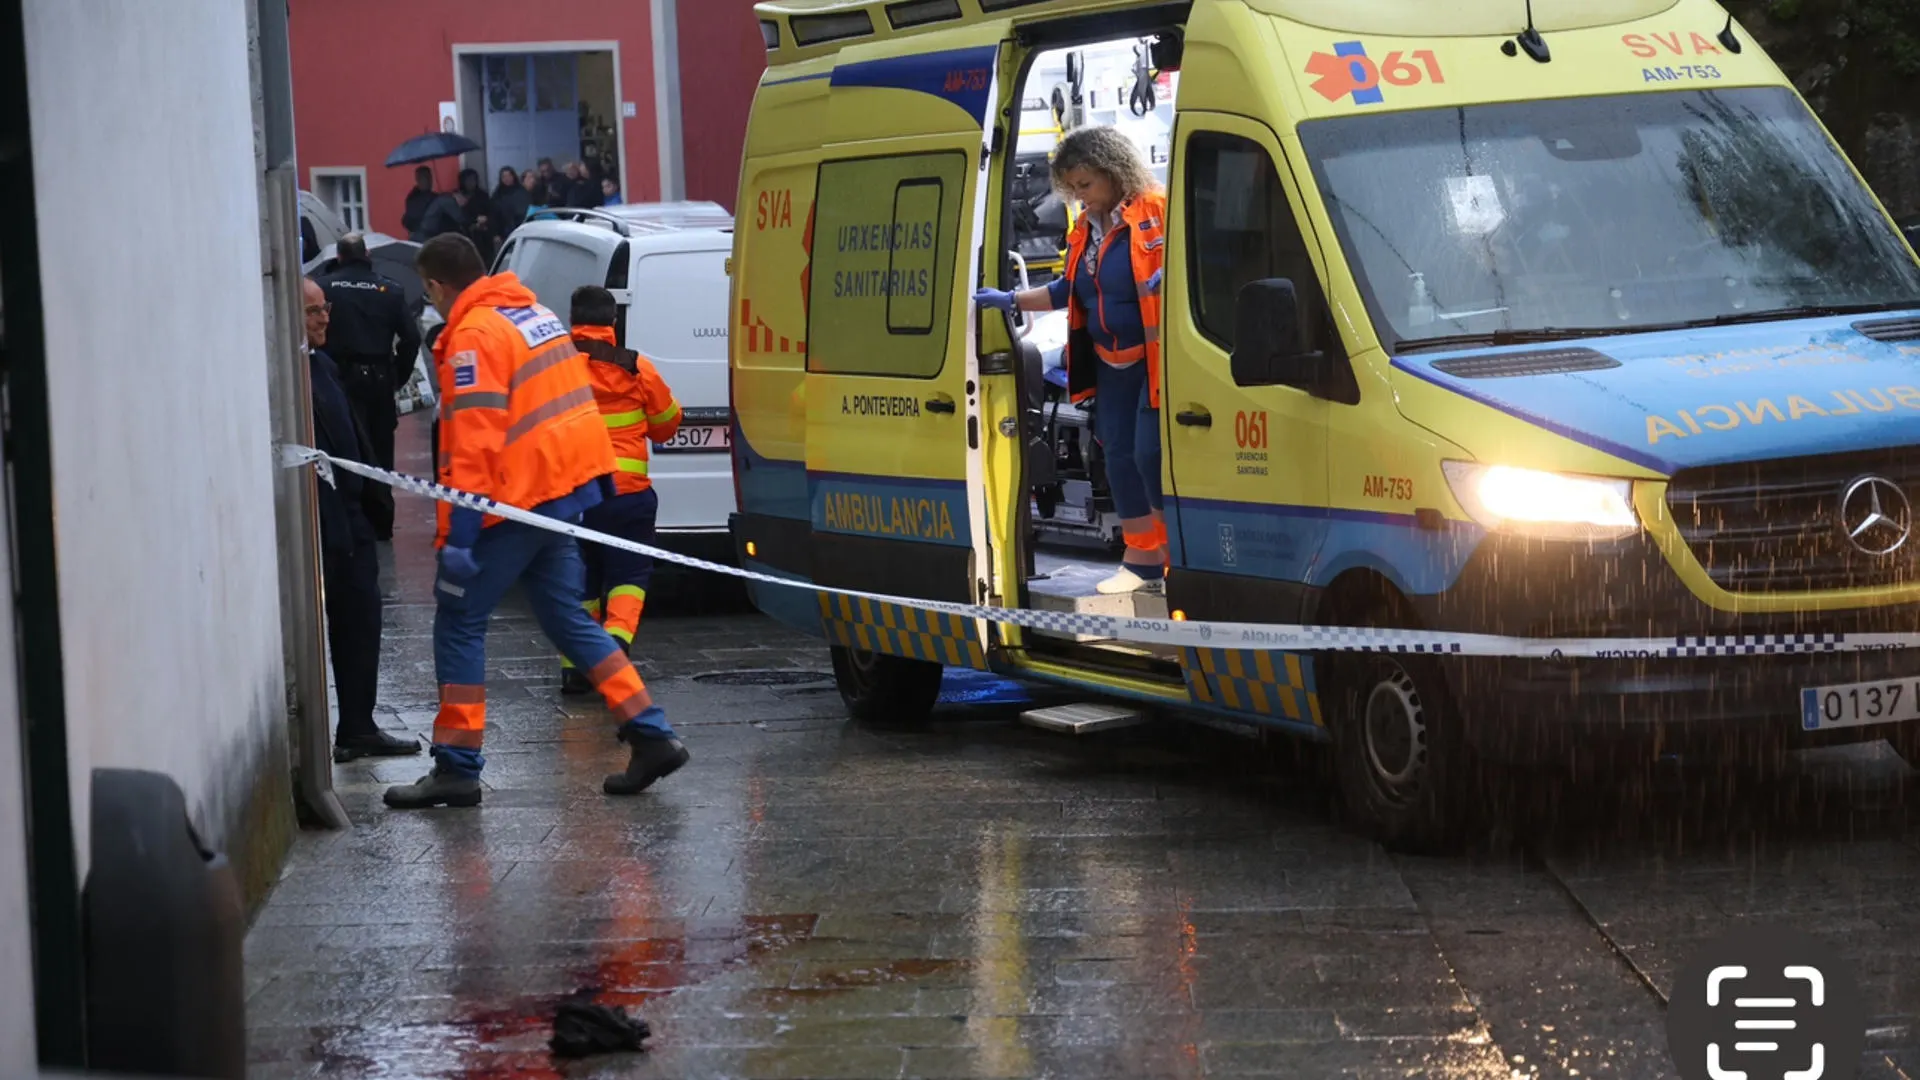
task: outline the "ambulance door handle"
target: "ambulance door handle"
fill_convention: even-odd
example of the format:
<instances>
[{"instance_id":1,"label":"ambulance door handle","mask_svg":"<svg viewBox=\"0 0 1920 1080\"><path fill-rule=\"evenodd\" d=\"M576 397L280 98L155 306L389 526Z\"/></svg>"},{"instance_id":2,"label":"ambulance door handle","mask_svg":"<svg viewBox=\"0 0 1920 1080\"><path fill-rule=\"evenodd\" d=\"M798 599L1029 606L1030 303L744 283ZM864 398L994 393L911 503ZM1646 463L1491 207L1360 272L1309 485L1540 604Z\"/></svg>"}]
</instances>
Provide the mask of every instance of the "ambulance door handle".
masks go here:
<instances>
[{"instance_id":1,"label":"ambulance door handle","mask_svg":"<svg viewBox=\"0 0 1920 1080\"><path fill-rule=\"evenodd\" d=\"M1175 418L1178 423L1184 426L1210 428L1212 421L1210 414L1202 407L1197 405L1177 413Z\"/></svg>"},{"instance_id":2,"label":"ambulance door handle","mask_svg":"<svg viewBox=\"0 0 1920 1080\"><path fill-rule=\"evenodd\" d=\"M942 395L923 402L927 412L935 413L952 414L956 412L956 404L951 398Z\"/></svg>"}]
</instances>

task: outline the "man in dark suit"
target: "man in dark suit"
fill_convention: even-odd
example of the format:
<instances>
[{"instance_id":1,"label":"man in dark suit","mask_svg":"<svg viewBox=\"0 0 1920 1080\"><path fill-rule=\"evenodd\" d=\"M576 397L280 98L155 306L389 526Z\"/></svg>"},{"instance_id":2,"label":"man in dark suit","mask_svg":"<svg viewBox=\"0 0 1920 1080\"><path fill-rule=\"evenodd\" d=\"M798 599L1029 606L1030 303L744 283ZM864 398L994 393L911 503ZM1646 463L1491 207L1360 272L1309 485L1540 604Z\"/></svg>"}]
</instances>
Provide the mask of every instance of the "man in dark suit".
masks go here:
<instances>
[{"instance_id":1,"label":"man in dark suit","mask_svg":"<svg viewBox=\"0 0 1920 1080\"><path fill-rule=\"evenodd\" d=\"M380 730L374 721L382 631L382 600L378 582L379 567L374 527L367 516L367 504L376 500L374 486L355 474L335 469L332 485L323 480L319 484L323 584L329 640L339 712L334 755L336 763L368 756L404 756L420 753L419 740L395 738ZM332 456L366 463L374 460L373 447L355 420L352 404L341 384L336 364L318 348L326 343L331 308L321 287L309 277L302 282L316 448Z\"/></svg>"}]
</instances>

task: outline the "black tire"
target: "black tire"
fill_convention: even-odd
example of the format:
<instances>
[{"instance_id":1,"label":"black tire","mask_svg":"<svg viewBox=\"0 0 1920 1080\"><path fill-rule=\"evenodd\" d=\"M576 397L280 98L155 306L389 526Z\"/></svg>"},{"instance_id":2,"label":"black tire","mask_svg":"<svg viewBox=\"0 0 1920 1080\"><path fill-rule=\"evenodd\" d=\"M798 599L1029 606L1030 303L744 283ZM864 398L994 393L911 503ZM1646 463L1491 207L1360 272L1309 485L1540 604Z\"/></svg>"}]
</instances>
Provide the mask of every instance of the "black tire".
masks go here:
<instances>
[{"instance_id":1,"label":"black tire","mask_svg":"<svg viewBox=\"0 0 1920 1080\"><path fill-rule=\"evenodd\" d=\"M860 723L888 727L916 727L927 723L938 697L945 668L935 663L834 646L831 653L836 684L851 716Z\"/></svg>"},{"instance_id":2,"label":"black tire","mask_svg":"<svg viewBox=\"0 0 1920 1080\"><path fill-rule=\"evenodd\" d=\"M1391 849L1417 853L1443 853L1457 848L1474 826L1479 770L1470 748L1465 744L1459 712L1437 667L1426 657L1392 654L1352 654L1332 656L1334 768L1347 810L1365 832ZM1391 625L1382 611L1361 625Z\"/></svg>"}]
</instances>

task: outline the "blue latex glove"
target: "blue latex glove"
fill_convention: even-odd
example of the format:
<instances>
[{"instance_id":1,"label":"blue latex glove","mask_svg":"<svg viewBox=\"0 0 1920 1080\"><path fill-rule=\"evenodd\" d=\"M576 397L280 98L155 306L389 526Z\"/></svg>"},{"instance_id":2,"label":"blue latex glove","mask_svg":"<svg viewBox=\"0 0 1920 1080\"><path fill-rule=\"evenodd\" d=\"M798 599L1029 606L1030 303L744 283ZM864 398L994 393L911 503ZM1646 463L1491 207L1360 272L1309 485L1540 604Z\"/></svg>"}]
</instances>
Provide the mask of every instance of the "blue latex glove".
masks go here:
<instances>
[{"instance_id":1,"label":"blue latex glove","mask_svg":"<svg viewBox=\"0 0 1920 1080\"><path fill-rule=\"evenodd\" d=\"M482 512L468 508L456 506L451 509L448 533L444 542L447 547L471 549L479 537L483 524Z\"/></svg>"},{"instance_id":2,"label":"blue latex glove","mask_svg":"<svg viewBox=\"0 0 1920 1080\"><path fill-rule=\"evenodd\" d=\"M464 581L477 576L480 572L480 566L469 548L450 546L441 548L439 561L443 575L451 581Z\"/></svg>"},{"instance_id":3,"label":"blue latex glove","mask_svg":"<svg viewBox=\"0 0 1920 1080\"><path fill-rule=\"evenodd\" d=\"M1154 272L1147 281L1144 286L1144 291L1149 294L1157 294L1160 290L1164 273L1164 269L1159 269Z\"/></svg>"},{"instance_id":4,"label":"blue latex glove","mask_svg":"<svg viewBox=\"0 0 1920 1080\"><path fill-rule=\"evenodd\" d=\"M1014 310L1015 302L1014 293L987 288L983 288L976 291L974 298L976 305L983 308L996 309L1010 313Z\"/></svg>"}]
</instances>

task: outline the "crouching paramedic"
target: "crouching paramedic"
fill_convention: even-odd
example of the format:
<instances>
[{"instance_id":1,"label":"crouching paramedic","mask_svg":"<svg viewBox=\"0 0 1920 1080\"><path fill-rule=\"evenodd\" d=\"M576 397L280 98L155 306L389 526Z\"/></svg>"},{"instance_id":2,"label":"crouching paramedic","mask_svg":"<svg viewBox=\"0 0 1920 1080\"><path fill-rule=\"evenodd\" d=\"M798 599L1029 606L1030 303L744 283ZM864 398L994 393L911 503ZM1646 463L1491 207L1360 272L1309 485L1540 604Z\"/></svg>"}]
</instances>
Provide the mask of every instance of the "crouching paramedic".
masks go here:
<instances>
[{"instance_id":1,"label":"crouching paramedic","mask_svg":"<svg viewBox=\"0 0 1920 1080\"><path fill-rule=\"evenodd\" d=\"M560 321L511 272L489 277L472 241L456 233L429 239L417 256L419 274L448 327L434 343L443 399L437 475L448 486L574 524L606 497L614 464L611 444L593 398L587 368ZM607 794L634 794L681 767L690 758L624 653L583 608L584 569L578 547L567 535L440 503L436 542L440 549L434 629L435 666L440 695L433 740L434 771L414 784L391 787L384 798L398 808L478 805L485 721L484 646L490 613L511 585L520 584L545 635L591 680L619 721L618 738L631 748L626 771L606 777Z\"/></svg>"},{"instance_id":2,"label":"crouching paramedic","mask_svg":"<svg viewBox=\"0 0 1920 1080\"><path fill-rule=\"evenodd\" d=\"M613 294L601 286L581 286L572 294L570 317L574 346L587 358L595 399L611 441L615 462L614 497L587 511L583 522L588 528L649 546L654 542L658 499L649 477L650 443L669 440L680 426L681 408L649 359L617 343L615 328L620 313ZM616 642L630 651L642 614L654 563L649 556L587 542L581 546L586 568L586 607ZM592 689L581 671L563 659L562 693L585 693Z\"/></svg>"}]
</instances>

